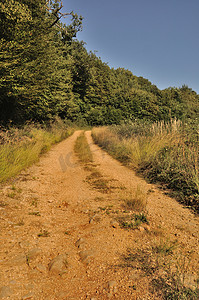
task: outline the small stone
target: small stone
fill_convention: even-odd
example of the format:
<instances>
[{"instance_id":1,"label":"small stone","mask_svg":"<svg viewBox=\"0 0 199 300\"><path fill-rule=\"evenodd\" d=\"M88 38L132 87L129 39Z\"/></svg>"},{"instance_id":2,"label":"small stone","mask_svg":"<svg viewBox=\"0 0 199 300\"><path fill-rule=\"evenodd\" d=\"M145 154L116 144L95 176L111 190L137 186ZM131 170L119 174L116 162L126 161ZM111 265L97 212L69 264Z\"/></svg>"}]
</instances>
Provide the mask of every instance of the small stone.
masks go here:
<instances>
[{"instance_id":1,"label":"small stone","mask_svg":"<svg viewBox=\"0 0 199 300\"><path fill-rule=\"evenodd\" d=\"M93 252L92 251L84 250L86 251L81 251L79 254L80 257L82 262L88 264L91 262L91 256L93 256Z\"/></svg>"},{"instance_id":2,"label":"small stone","mask_svg":"<svg viewBox=\"0 0 199 300\"><path fill-rule=\"evenodd\" d=\"M38 264L36 267L37 270L41 273L45 273L46 271L46 267L41 264Z\"/></svg>"},{"instance_id":3,"label":"small stone","mask_svg":"<svg viewBox=\"0 0 199 300\"><path fill-rule=\"evenodd\" d=\"M19 244L21 248L28 248L30 245L31 244L27 241L21 241Z\"/></svg>"},{"instance_id":4,"label":"small stone","mask_svg":"<svg viewBox=\"0 0 199 300\"><path fill-rule=\"evenodd\" d=\"M36 258L41 252L41 249L37 248L34 248L32 249L28 252L27 257L28 260L32 260Z\"/></svg>"},{"instance_id":5,"label":"small stone","mask_svg":"<svg viewBox=\"0 0 199 300\"><path fill-rule=\"evenodd\" d=\"M141 226L138 227L138 228L140 232L144 232L145 230L145 228Z\"/></svg>"},{"instance_id":6,"label":"small stone","mask_svg":"<svg viewBox=\"0 0 199 300\"><path fill-rule=\"evenodd\" d=\"M25 300L32 299L34 295L33 294L32 292L31 292L27 294L22 297L22 300Z\"/></svg>"},{"instance_id":7,"label":"small stone","mask_svg":"<svg viewBox=\"0 0 199 300\"><path fill-rule=\"evenodd\" d=\"M144 224L143 226L146 231L150 231L151 229L149 225L148 224Z\"/></svg>"},{"instance_id":8,"label":"small stone","mask_svg":"<svg viewBox=\"0 0 199 300\"><path fill-rule=\"evenodd\" d=\"M114 228L118 228L119 227L119 223L115 220L111 220L110 225Z\"/></svg>"},{"instance_id":9,"label":"small stone","mask_svg":"<svg viewBox=\"0 0 199 300\"><path fill-rule=\"evenodd\" d=\"M94 223L94 219L92 217L89 221L89 225L90 224Z\"/></svg>"},{"instance_id":10,"label":"small stone","mask_svg":"<svg viewBox=\"0 0 199 300\"><path fill-rule=\"evenodd\" d=\"M110 281L108 282L109 294L116 293L117 291L117 282L115 281Z\"/></svg>"},{"instance_id":11,"label":"small stone","mask_svg":"<svg viewBox=\"0 0 199 300\"><path fill-rule=\"evenodd\" d=\"M115 281L109 281L108 284L108 286L110 289L116 287L117 286L117 282Z\"/></svg>"},{"instance_id":12,"label":"small stone","mask_svg":"<svg viewBox=\"0 0 199 300\"><path fill-rule=\"evenodd\" d=\"M84 238L81 238L77 240L75 244L75 246L79 248L81 244L83 244L85 242Z\"/></svg>"},{"instance_id":13,"label":"small stone","mask_svg":"<svg viewBox=\"0 0 199 300\"><path fill-rule=\"evenodd\" d=\"M22 254L17 255L16 257L12 258L10 262L7 264L12 265L22 265L27 263L27 259L26 255Z\"/></svg>"},{"instance_id":14,"label":"small stone","mask_svg":"<svg viewBox=\"0 0 199 300\"><path fill-rule=\"evenodd\" d=\"M13 293L10 287L8 286L4 286L0 288L0 298L4 298L9 297Z\"/></svg>"},{"instance_id":15,"label":"small stone","mask_svg":"<svg viewBox=\"0 0 199 300\"><path fill-rule=\"evenodd\" d=\"M59 255L52 260L49 264L48 266L51 273L60 275L66 272L67 266L67 255L65 254L61 254L63 255Z\"/></svg>"}]
</instances>

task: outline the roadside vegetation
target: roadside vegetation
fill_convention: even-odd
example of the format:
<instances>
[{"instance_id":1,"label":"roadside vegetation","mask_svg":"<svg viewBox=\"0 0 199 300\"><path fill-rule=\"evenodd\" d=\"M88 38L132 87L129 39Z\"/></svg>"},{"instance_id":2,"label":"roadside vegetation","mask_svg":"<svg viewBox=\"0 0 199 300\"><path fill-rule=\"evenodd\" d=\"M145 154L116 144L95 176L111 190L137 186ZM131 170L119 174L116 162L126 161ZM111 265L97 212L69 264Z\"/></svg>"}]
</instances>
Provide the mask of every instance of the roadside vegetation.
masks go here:
<instances>
[{"instance_id":1,"label":"roadside vegetation","mask_svg":"<svg viewBox=\"0 0 199 300\"><path fill-rule=\"evenodd\" d=\"M108 127L94 128L92 134L95 142L110 153L114 157L126 165L136 170L137 172L142 174L152 182L159 182L163 188L169 189L170 193L176 197L179 201L188 206L191 206L195 211L199 212L199 124L197 120L193 120L186 123L180 121L172 120L169 122L160 122L152 123L140 120L135 122L130 122L120 125L113 125Z\"/></svg>"},{"instance_id":2,"label":"roadside vegetation","mask_svg":"<svg viewBox=\"0 0 199 300\"><path fill-rule=\"evenodd\" d=\"M29 166L38 160L40 155L48 151L53 144L57 143L66 138L73 133L74 129L72 126L59 119L57 119L54 123L47 126L42 126L34 123L25 125L21 128L12 127L11 129L7 129L1 128L0 133L0 183L18 174L20 171Z\"/></svg>"}]
</instances>

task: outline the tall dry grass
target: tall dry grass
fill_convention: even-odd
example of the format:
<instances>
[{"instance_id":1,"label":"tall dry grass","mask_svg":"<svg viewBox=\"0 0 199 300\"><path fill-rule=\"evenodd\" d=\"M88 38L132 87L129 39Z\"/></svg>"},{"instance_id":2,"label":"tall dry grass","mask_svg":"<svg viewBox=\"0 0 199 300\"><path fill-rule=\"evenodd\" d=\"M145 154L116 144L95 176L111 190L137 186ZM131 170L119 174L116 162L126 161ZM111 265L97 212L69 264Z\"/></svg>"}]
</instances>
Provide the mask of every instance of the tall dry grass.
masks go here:
<instances>
[{"instance_id":1,"label":"tall dry grass","mask_svg":"<svg viewBox=\"0 0 199 300\"><path fill-rule=\"evenodd\" d=\"M198 212L199 208L199 126L197 122L190 125L172 119L169 123L160 122L152 124L146 123L133 123L107 127L97 128L93 129L92 134L95 142L108 151L111 155L125 164L135 169L143 174L153 182L161 182L166 184L168 188L172 189L172 193L182 202L189 206L194 207Z\"/></svg>"},{"instance_id":2,"label":"tall dry grass","mask_svg":"<svg viewBox=\"0 0 199 300\"><path fill-rule=\"evenodd\" d=\"M1 128L0 135L0 183L18 174L20 171L29 166L38 160L40 155L48 151L53 144L57 143L66 138L73 133L74 129L69 127L61 120L57 119L56 121L47 128L43 128L34 124L30 124L25 126L21 129L17 128L12 128L8 130Z\"/></svg>"}]
</instances>

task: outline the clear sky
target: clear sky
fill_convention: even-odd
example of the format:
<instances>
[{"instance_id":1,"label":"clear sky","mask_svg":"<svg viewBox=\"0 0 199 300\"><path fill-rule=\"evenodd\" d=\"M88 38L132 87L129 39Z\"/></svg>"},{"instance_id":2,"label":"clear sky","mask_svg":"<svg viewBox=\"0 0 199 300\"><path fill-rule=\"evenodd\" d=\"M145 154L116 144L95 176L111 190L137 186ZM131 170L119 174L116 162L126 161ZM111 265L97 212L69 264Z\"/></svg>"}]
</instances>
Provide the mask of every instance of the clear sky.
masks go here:
<instances>
[{"instance_id":1,"label":"clear sky","mask_svg":"<svg viewBox=\"0 0 199 300\"><path fill-rule=\"evenodd\" d=\"M98 56L111 67L115 68L122 67L131 71L134 75L144 77L148 79L159 88L163 89L171 86L180 87L185 83L199 94L199 0L63 0L64 7L61 12L68 12L72 11L84 17L83 24L83 31L78 34L77 39L85 41L87 50L97 51Z\"/></svg>"}]
</instances>

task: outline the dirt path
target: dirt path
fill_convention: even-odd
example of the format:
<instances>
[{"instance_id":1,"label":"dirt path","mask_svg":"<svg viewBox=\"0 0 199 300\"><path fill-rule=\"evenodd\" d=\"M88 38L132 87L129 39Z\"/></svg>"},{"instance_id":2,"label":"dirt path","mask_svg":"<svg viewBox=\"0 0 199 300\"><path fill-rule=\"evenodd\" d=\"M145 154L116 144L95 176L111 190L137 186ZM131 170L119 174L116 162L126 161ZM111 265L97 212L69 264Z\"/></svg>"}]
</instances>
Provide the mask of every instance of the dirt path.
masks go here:
<instances>
[{"instance_id":1,"label":"dirt path","mask_svg":"<svg viewBox=\"0 0 199 300\"><path fill-rule=\"evenodd\" d=\"M74 299L162 299L157 291L151 289L151 279L150 274L143 276L143 268L132 266L132 259L128 261L127 257L128 249L153 249L152 245L157 245L162 240L177 240L178 248L183 255L190 258L187 268L184 263L183 274L188 275L185 281L188 287L192 287L195 283L198 264L198 217L194 216L189 210L185 209L174 200L166 196L153 186L146 183L143 179L136 177L134 173L113 159L92 142L91 133L86 131L87 139L93 154L94 163L85 167L80 165L73 149L75 141L81 131L76 131L71 137L55 146L35 165L20 174L12 185L2 186L0 204L0 299L33 299L37 300ZM115 219L133 213L122 208L125 197L134 193L139 187L147 196L147 206L149 225L140 226L134 230L124 230ZM138 264L143 265L143 260L137 259Z\"/></svg>"}]
</instances>

